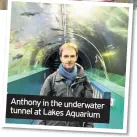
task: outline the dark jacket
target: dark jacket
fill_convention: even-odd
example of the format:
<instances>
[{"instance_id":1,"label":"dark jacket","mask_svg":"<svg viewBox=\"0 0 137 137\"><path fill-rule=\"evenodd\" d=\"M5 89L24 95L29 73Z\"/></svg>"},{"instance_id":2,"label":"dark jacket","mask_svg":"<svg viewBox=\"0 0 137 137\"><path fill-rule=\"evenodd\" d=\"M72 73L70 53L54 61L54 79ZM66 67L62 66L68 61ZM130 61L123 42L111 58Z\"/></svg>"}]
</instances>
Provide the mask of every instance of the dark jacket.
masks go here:
<instances>
[{"instance_id":1,"label":"dark jacket","mask_svg":"<svg viewBox=\"0 0 137 137\"><path fill-rule=\"evenodd\" d=\"M45 96L51 96L68 97L75 97L92 98L93 96L93 90L92 92L91 86L88 80L87 81L87 76L85 75L83 67L78 64L76 64L77 68L77 76L75 80L74 80L70 86L67 83L66 79L61 74L60 76L59 70L58 70L52 74L48 76L44 83L40 93L40 95ZM77 121L72 122L60 121L46 120L46 123L44 124L49 125L66 126L72 126L76 127L87 126L93 127L93 123L75 122ZM43 125L44 123L45 121L42 121Z\"/></svg>"}]
</instances>

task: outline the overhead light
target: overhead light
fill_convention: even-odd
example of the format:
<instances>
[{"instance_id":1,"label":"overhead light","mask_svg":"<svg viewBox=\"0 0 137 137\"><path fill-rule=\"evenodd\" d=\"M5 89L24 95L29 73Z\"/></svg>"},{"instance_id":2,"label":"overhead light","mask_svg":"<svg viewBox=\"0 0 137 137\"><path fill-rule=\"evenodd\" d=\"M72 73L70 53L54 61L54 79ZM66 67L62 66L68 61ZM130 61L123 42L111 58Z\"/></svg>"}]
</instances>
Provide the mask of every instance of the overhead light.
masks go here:
<instances>
[{"instance_id":1,"label":"overhead light","mask_svg":"<svg viewBox=\"0 0 137 137\"><path fill-rule=\"evenodd\" d=\"M102 56L106 57L111 56L112 56L117 53L115 52L117 51L108 51L110 52L103 53Z\"/></svg>"}]
</instances>

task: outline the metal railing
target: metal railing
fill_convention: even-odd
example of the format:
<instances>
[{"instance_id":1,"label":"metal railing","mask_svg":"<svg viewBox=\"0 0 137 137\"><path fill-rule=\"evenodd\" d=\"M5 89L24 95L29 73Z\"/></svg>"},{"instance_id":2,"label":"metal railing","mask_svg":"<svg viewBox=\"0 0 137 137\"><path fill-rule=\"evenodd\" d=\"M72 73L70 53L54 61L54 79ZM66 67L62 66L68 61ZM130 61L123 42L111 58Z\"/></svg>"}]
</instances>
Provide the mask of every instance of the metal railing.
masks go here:
<instances>
[{"instance_id":1,"label":"metal railing","mask_svg":"<svg viewBox=\"0 0 137 137\"><path fill-rule=\"evenodd\" d=\"M93 97L95 98L99 98L102 99L100 98L105 99L111 99L111 92L106 88L100 84L95 81L91 81L91 85L93 92Z\"/></svg>"}]
</instances>

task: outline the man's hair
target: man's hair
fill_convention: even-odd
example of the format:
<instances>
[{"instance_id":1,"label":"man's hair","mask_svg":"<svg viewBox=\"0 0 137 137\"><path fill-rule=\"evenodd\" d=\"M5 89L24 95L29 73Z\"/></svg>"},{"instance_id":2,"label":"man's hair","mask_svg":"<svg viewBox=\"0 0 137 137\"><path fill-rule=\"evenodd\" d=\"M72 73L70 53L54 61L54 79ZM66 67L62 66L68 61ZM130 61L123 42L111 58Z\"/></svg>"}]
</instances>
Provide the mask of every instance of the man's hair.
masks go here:
<instances>
[{"instance_id":1,"label":"man's hair","mask_svg":"<svg viewBox=\"0 0 137 137\"><path fill-rule=\"evenodd\" d=\"M66 43L62 45L59 50L59 56L61 57L62 56L62 52L64 48L72 48L76 51L76 55L78 55L79 48L76 44L72 43Z\"/></svg>"}]
</instances>

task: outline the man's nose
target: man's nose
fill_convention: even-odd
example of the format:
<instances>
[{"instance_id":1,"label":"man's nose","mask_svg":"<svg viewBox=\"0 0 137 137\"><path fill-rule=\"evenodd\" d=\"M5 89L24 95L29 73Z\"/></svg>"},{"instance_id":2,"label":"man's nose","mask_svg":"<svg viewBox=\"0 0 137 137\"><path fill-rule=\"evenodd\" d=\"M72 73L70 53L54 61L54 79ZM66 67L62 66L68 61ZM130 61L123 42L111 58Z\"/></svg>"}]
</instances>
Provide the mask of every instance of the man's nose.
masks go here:
<instances>
[{"instance_id":1,"label":"man's nose","mask_svg":"<svg viewBox=\"0 0 137 137\"><path fill-rule=\"evenodd\" d=\"M69 55L68 60L69 61L71 61L71 57Z\"/></svg>"}]
</instances>

